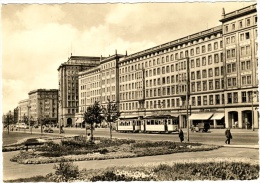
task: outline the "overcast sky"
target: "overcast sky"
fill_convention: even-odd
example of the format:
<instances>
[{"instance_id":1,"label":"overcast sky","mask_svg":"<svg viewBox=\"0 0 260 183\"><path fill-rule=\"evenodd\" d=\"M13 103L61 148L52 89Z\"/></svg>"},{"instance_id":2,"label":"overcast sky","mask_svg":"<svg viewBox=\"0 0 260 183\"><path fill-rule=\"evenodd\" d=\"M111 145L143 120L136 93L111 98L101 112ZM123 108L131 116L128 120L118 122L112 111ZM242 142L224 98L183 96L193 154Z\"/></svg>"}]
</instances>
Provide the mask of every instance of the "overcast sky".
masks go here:
<instances>
[{"instance_id":1,"label":"overcast sky","mask_svg":"<svg viewBox=\"0 0 260 183\"><path fill-rule=\"evenodd\" d=\"M114 54L116 48L118 53L125 54L126 49L130 55L131 54L164 43L219 25L223 6L225 9L226 13L253 4L253 2L213 3L161 3L139 4L59 4L52 5L48 4L36 5L38 4L2 4L1 12L2 26L2 112L4 113L18 106L18 102L28 98L28 92L32 90L43 88L48 89L58 89L58 68L61 63L66 62L69 55L86 56L106 56Z\"/></svg>"}]
</instances>

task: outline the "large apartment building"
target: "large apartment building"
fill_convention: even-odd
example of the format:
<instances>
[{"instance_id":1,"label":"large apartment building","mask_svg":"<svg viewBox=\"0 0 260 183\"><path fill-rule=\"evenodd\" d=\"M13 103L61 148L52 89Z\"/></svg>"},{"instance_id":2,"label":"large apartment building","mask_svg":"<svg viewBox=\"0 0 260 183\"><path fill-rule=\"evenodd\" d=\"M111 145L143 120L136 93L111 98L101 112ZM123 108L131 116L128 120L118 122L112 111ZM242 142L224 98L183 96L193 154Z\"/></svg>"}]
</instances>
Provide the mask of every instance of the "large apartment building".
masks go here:
<instances>
[{"instance_id":1,"label":"large apartment building","mask_svg":"<svg viewBox=\"0 0 260 183\"><path fill-rule=\"evenodd\" d=\"M44 120L49 123L57 124L58 120L58 90L56 89L39 89L31 91L27 94L29 95L29 99L27 107L28 107L28 115L33 123L39 125Z\"/></svg>"},{"instance_id":2,"label":"large apartment building","mask_svg":"<svg viewBox=\"0 0 260 183\"><path fill-rule=\"evenodd\" d=\"M26 120L24 119L28 117L29 108L28 110L29 103L29 99L25 99L20 101L19 100L18 107L18 121L20 122Z\"/></svg>"},{"instance_id":3,"label":"large apartment building","mask_svg":"<svg viewBox=\"0 0 260 183\"><path fill-rule=\"evenodd\" d=\"M99 65L100 63L100 57L90 57L76 56L72 56L68 58L67 62L62 63L59 67L58 69L59 75L59 89L58 93L59 99L58 97L59 105L59 123L65 126L71 126L75 123L77 118L76 113L79 113L79 94L78 73L81 71L90 69Z\"/></svg>"},{"instance_id":4,"label":"large apartment building","mask_svg":"<svg viewBox=\"0 0 260 183\"><path fill-rule=\"evenodd\" d=\"M86 109L86 107L98 101L105 105L107 98L117 102L120 107L121 117L137 117L141 118L146 116L161 115L170 115L179 117L179 127L187 127L187 115L188 113L190 125L203 121L210 122L211 126L215 128L233 127L237 120L239 128L259 128L258 123L258 95L257 90L258 86L257 33L257 23L256 4L225 14L224 9L221 21L222 25L205 30L149 49L125 56L116 54L107 58L100 60L100 64L90 70L79 73L79 107L81 115Z\"/></svg>"}]
</instances>

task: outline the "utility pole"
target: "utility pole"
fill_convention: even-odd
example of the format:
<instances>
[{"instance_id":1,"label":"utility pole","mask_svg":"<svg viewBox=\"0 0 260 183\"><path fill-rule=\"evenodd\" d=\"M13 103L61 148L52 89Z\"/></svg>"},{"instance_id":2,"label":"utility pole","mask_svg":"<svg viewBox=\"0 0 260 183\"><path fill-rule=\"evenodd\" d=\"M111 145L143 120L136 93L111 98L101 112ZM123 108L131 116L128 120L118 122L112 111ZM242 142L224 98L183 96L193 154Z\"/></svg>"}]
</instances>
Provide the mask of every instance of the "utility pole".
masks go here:
<instances>
[{"instance_id":1,"label":"utility pole","mask_svg":"<svg viewBox=\"0 0 260 183\"><path fill-rule=\"evenodd\" d=\"M189 75L190 71L189 64L189 59L188 56L186 60L187 68L186 66L187 70L187 74L186 85L186 113L187 129L187 140L189 143L189 127L190 129L189 125L190 127L189 120L189 105L190 89L190 79Z\"/></svg>"}]
</instances>

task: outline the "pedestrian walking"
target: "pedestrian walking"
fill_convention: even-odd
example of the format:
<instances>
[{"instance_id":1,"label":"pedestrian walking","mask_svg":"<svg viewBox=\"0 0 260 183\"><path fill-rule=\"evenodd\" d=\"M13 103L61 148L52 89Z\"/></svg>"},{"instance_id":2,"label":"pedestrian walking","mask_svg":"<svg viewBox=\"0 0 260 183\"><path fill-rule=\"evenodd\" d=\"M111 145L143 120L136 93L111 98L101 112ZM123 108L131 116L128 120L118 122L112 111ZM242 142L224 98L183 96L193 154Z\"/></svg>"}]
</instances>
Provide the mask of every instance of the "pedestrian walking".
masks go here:
<instances>
[{"instance_id":1,"label":"pedestrian walking","mask_svg":"<svg viewBox=\"0 0 260 183\"><path fill-rule=\"evenodd\" d=\"M225 142L226 144L230 144L230 140L232 139L232 136L229 128L227 128L226 132L225 130L226 141Z\"/></svg>"},{"instance_id":2,"label":"pedestrian walking","mask_svg":"<svg viewBox=\"0 0 260 183\"><path fill-rule=\"evenodd\" d=\"M184 134L181 128L179 130L179 137L181 142L185 141L184 140Z\"/></svg>"}]
</instances>

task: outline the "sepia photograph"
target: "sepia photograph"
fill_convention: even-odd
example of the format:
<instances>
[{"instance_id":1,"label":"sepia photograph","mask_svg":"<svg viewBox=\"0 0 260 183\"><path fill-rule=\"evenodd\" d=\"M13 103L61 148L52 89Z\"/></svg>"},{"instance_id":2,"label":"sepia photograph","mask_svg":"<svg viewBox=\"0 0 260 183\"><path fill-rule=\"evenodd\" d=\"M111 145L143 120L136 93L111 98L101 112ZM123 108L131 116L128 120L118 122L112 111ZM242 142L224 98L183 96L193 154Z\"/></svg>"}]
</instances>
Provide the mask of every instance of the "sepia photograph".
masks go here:
<instances>
[{"instance_id":1,"label":"sepia photograph","mask_svg":"<svg viewBox=\"0 0 260 183\"><path fill-rule=\"evenodd\" d=\"M1 182L68 182L129 181L241 181L259 182L259 131L258 20L258 5L257 1L168 1L163 2L155 1L56 1L2 0L1 5L1 67L2 101L1 105L2 119L1 127L2 139Z\"/></svg>"}]
</instances>

